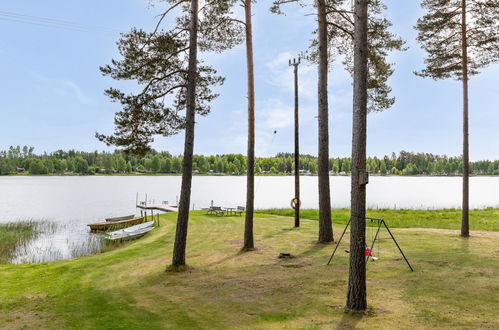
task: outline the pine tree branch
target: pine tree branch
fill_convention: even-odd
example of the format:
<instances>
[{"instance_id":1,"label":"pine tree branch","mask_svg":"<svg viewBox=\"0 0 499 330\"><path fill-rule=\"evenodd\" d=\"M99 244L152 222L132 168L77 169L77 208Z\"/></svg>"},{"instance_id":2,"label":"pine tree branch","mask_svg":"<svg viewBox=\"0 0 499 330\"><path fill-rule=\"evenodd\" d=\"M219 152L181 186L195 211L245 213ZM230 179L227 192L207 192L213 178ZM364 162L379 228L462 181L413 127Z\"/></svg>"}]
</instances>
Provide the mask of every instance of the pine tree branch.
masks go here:
<instances>
[{"instance_id":1,"label":"pine tree branch","mask_svg":"<svg viewBox=\"0 0 499 330\"><path fill-rule=\"evenodd\" d=\"M335 23L331 22L327 22L327 25L329 25L333 26L342 31L346 34L349 35L353 40L354 36L353 32L348 30L341 26Z\"/></svg>"},{"instance_id":2,"label":"pine tree branch","mask_svg":"<svg viewBox=\"0 0 499 330\"><path fill-rule=\"evenodd\" d=\"M152 78L149 82L145 87L141 93L137 95L137 98L140 98L146 94L149 89L155 82L159 82L169 78L174 75L180 73L186 73L189 71L185 70L176 70L162 77L156 77Z\"/></svg>"},{"instance_id":3,"label":"pine tree branch","mask_svg":"<svg viewBox=\"0 0 499 330\"><path fill-rule=\"evenodd\" d=\"M157 61L157 60L158 59L154 58L140 65L140 66L129 72L127 72L127 75L132 75L136 73L145 67ZM172 58L179 55L179 54L188 50L189 48L190 47L186 47L172 54L167 58L163 61L167 62Z\"/></svg>"},{"instance_id":4,"label":"pine tree branch","mask_svg":"<svg viewBox=\"0 0 499 330\"><path fill-rule=\"evenodd\" d=\"M244 26L247 24L243 21L238 19L232 18L226 18L226 20L238 23L243 25Z\"/></svg>"},{"instance_id":5,"label":"pine tree branch","mask_svg":"<svg viewBox=\"0 0 499 330\"><path fill-rule=\"evenodd\" d=\"M327 15L335 13L338 14L345 20L353 26L354 26L354 23L349 16L344 14L353 14L353 12L344 10L339 10L331 6L327 7L330 8L332 8L332 10L326 13Z\"/></svg>"},{"instance_id":6,"label":"pine tree branch","mask_svg":"<svg viewBox=\"0 0 499 330\"><path fill-rule=\"evenodd\" d=\"M160 19L159 19L151 36L153 35L158 31L159 27L164 19L167 15L170 12L183 3L187 2L189 0L181 0L179 1L167 9L164 13L160 15Z\"/></svg>"},{"instance_id":7,"label":"pine tree branch","mask_svg":"<svg viewBox=\"0 0 499 330\"><path fill-rule=\"evenodd\" d=\"M172 87L163 93L157 96L156 99L158 99L167 95L174 90L180 88L187 88L187 85L185 84L181 85L177 85Z\"/></svg>"}]
</instances>

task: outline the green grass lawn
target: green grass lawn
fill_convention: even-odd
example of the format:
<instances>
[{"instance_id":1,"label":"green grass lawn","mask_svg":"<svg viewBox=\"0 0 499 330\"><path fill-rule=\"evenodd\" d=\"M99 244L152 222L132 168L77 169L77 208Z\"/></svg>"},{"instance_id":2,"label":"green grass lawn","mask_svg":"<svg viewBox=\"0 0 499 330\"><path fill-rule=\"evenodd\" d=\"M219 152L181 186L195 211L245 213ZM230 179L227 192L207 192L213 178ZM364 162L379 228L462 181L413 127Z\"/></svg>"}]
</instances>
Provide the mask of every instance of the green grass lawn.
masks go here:
<instances>
[{"instance_id":1,"label":"green grass lawn","mask_svg":"<svg viewBox=\"0 0 499 330\"><path fill-rule=\"evenodd\" d=\"M285 216L257 215L255 222L256 251L240 254L244 218L208 216L194 211L189 224L187 260L191 268L184 272L164 272L170 261L175 229L176 213L163 216L162 226L141 239L117 250L68 261L26 265L0 265L0 328L156 329L167 328L301 328L312 329L329 328L403 329L456 328L499 328L499 268L499 232L473 232L470 239L461 239L454 230L395 228L393 232L416 271L410 272L385 231L373 253L381 259L368 265L368 300L371 311L366 315L352 315L344 313L348 268L347 239L330 266L325 266L334 245L316 245L317 221L304 219L300 229L293 229L293 219ZM289 252L296 258L277 259L279 252ZM344 226L339 224L334 226L336 238Z\"/></svg>"},{"instance_id":2,"label":"green grass lawn","mask_svg":"<svg viewBox=\"0 0 499 330\"><path fill-rule=\"evenodd\" d=\"M370 217L385 219L390 228L427 228L450 229L460 229L461 223L461 210L457 209L419 210L403 209L395 210L393 209L369 209L366 214ZM495 208L487 208L483 209L476 209L470 210L470 230L499 231L499 209ZM337 224L346 224L350 216L350 209L333 209L332 214L333 222ZM294 216L294 210L288 209L271 209L267 210L258 210L257 213L278 215L283 216ZM318 220L319 216L318 210L310 209L305 209L301 211L301 218L314 220ZM367 222L368 227L371 224Z\"/></svg>"}]
</instances>

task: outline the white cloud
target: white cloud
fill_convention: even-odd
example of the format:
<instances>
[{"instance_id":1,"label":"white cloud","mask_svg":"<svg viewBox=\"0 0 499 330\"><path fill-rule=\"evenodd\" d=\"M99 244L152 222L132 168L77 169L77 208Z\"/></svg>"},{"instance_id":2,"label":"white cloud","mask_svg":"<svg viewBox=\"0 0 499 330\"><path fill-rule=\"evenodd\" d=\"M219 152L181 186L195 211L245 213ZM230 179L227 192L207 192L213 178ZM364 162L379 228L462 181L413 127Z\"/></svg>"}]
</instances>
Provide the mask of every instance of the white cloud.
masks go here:
<instances>
[{"instance_id":1,"label":"white cloud","mask_svg":"<svg viewBox=\"0 0 499 330\"><path fill-rule=\"evenodd\" d=\"M62 85L73 94L73 95L80 103L85 104L94 104L93 100L86 95L80 86L73 82L68 80L62 80Z\"/></svg>"},{"instance_id":2,"label":"white cloud","mask_svg":"<svg viewBox=\"0 0 499 330\"><path fill-rule=\"evenodd\" d=\"M294 91L294 83L293 68L289 66L289 60L297 57L296 54L287 51L279 54L271 61L267 65L266 78L265 78L268 83L277 87L284 91L291 93ZM306 62L302 61L302 63L299 67L299 74L298 78L299 82L299 89L300 97L308 101L315 100L317 96L317 88L316 67Z\"/></svg>"},{"instance_id":3,"label":"white cloud","mask_svg":"<svg viewBox=\"0 0 499 330\"><path fill-rule=\"evenodd\" d=\"M293 114L293 107L288 104L285 104L282 100L275 98L270 98L260 104L257 108L257 117L262 127L274 129L287 127L292 125L294 119Z\"/></svg>"},{"instance_id":4,"label":"white cloud","mask_svg":"<svg viewBox=\"0 0 499 330\"><path fill-rule=\"evenodd\" d=\"M95 101L87 95L83 89L76 83L70 80L66 79L60 79L47 77L37 73L32 73L35 79L39 83L38 87L44 90L49 89L58 97L62 97L74 99L80 103L86 105L90 105L95 103ZM45 92L44 95L49 95L49 93Z\"/></svg>"}]
</instances>

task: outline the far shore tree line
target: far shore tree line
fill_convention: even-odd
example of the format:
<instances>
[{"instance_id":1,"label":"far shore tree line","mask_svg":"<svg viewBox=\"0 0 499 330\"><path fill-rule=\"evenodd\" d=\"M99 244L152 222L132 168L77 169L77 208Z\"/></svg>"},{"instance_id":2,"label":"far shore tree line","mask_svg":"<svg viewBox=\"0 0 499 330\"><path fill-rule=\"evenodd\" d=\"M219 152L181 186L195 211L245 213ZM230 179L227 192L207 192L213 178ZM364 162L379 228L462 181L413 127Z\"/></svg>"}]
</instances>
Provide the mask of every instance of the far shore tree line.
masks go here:
<instances>
[{"instance_id":1,"label":"far shore tree line","mask_svg":"<svg viewBox=\"0 0 499 330\"><path fill-rule=\"evenodd\" d=\"M59 150L55 152L38 155L34 153L34 148L26 146L22 147L18 146L0 152L0 175L9 175L19 173L26 173L35 175L54 174L130 174L134 173L145 174L174 174L182 172L182 156L176 156L166 152L151 151L143 157L134 156L120 151L108 152L83 152L71 150L67 151ZM389 156L367 158L367 169L370 174L379 175L439 175L446 176L462 174L462 158L428 153L416 153L401 151L397 156L394 152ZM247 157L240 154L210 155L193 155L193 172L200 174L246 175L247 170ZM256 157L255 162L255 174L262 175L290 175L294 173L294 153L279 153L274 157ZM482 160L470 163L471 175L499 175L499 161ZM351 171L352 161L350 157L329 158L329 173L335 175L349 175ZM305 175L309 174L313 175L317 174L317 157L310 155L300 155L300 173Z\"/></svg>"}]
</instances>

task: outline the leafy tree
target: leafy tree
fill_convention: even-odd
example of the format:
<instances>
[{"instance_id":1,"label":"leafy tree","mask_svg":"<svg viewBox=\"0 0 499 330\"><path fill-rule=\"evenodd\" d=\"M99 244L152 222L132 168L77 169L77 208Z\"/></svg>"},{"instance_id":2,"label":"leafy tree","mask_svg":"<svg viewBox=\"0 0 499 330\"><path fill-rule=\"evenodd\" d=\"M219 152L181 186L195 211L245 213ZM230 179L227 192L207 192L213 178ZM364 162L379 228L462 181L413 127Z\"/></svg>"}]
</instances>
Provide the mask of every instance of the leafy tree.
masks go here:
<instances>
[{"instance_id":1,"label":"leafy tree","mask_svg":"<svg viewBox=\"0 0 499 330\"><path fill-rule=\"evenodd\" d=\"M385 175L387 171L387 169L386 165L384 161L382 161L380 165L380 174Z\"/></svg>"},{"instance_id":2,"label":"leafy tree","mask_svg":"<svg viewBox=\"0 0 499 330\"><path fill-rule=\"evenodd\" d=\"M469 76L478 74L480 70L493 63L499 62L499 0L423 0L421 5L426 11L425 15L418 20L416 27L418 34L417 39L428 55L425 61L426 67L416 74L423 77L429 77L435 79L442 79L453 78L462 82L463 107L463 188L461 237L469 237L469 177L470 171L469 160L468 89Z\"/></svg>"},{"instance_id":3,"label":"leafy tree","mask_svg":"<svg viewBox=\"0 0 499 330\"><path fill-rule=\"evenodd\" d=\"M121 173L125 172L126 170L126 160L121 156L120 155L117 159L116 169Z\"/></svg>"},{"instance_id":4,"label":"leafy tree","mask_svg":"<svg viewBox=\"0 0 499 330\"><path fill-rule=\"evenodd\" d=\"M40 175L47 174L48 172L46 167L44 163L41 159L38 159L30 163L29 171L31 174Z\"/></svg>"},{"instance_id":5,"label":"leafy tree","mask_svg":"<svg viewBox=\"0 0 499 330\"><path fill-rule=\"evenodd\" d=\"M126 171L127 173L131 173L133 170L132 166L130 162L127 162L126 167Z\"/></svg>"},{"instance_id":6,"label":"leafy tree","mask_svg":"<svg viewBox=\"0 0 499 330\"><path fill-rule=\"evenodd\" d=\"M80 156L77 156L75 162L75 172L84 174L89 172L87 171L89 170L87 161Z\"/></svg>"}]
</instances>

